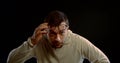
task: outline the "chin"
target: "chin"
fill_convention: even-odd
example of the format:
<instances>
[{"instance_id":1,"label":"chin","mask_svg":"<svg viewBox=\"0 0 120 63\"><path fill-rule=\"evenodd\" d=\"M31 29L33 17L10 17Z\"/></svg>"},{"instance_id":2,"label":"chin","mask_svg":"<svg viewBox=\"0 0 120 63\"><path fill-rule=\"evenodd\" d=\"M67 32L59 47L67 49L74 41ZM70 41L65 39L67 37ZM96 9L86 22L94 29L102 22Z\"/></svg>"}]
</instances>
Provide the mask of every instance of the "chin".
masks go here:
<instances>
[{"instance_id":1,"label":"chin","mask_svg":"<svg viewBox=\"0 0 120 63\"><path fill-rule=\"evenodd\" d=\"M55 46L55 44L51 47L56 48L60 48L64 45L63 44L59 44L59 45L56 44Z\"/></svg>"},{"instance_id":2,"label":"chin","mask_svg":"<svg viewBox=\"0 0 120 63\"><path fill-rule=\"evenodd\" d=\"M60 48L64 45L58 45L60 46L56 46L56 48Z\"/></svg>"},{"instance_id":3,"label":"chin","mask_svg":"<svg viewBox=\"0 0 120 63\"><path fill-rule=\"evenodd\" d=\"M55 42L55 40L52 44L53 48L61 48L63 46L63 42Z\"/></svg>"},{"instance_id":4,"label":"chin","mask_svg":"<svg viewBox=\"0 0 120 63\"><path fill-rule=\"evenodd\" d=\"M56 48L60 48L64 45L62 44L58 44L60 45L55 45Z\"/></svg>"}]
</instances>

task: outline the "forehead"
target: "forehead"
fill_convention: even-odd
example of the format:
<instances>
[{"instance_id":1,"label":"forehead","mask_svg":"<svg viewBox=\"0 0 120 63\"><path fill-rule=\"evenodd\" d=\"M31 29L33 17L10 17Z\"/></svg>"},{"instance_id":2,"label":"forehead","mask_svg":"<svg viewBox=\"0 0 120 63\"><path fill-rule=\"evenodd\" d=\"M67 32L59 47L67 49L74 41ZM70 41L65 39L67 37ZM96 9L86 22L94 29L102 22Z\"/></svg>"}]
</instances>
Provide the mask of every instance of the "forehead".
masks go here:
<instances>
[{"instance_id":1,"label":"forehead","mask_svg":"<svg viewBox=\"0 0 120 63\"><path fill-rule=\"evenodd\" d=\"M60 22L62 23L58 26L67 25L66 22Z\"/></svg>"},{"instance_id":2,"label":"forehead","mask_svg":"<svg viewBox=\"0 0 120 63\"><path fill-rule=\"evenodd\" d=\"M64 22L60 22L62 23L58 26L53 27L49 27L50 31L56 32L56 33L60 31L63 31L65 28L67 24Z\"/></svg>"}]
</instances>

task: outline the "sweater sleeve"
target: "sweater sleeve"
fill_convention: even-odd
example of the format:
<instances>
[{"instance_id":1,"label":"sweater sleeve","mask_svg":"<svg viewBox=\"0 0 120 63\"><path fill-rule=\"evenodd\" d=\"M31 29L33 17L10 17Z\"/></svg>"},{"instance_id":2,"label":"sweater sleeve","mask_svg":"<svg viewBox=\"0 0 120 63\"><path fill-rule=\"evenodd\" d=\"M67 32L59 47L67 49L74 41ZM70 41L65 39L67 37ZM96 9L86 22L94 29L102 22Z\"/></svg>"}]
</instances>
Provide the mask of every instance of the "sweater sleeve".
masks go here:
<instances>
[{"instance_id":1,"label":"sweater sleeve","mask_svg":"<svg viewBox=\"0 0 120 63\"><path fill-rule=\"evenodd\" d=\"M23 63L27 60L33 57L34 56L34 52L32 47L30 47L29 43L31 40L29 37L28 40L23 43L23 44L16 48L12 50L9 54L7 59L7 63Z\"/></svg>"},{"instance_id":2,"label":"sweater sleeve","mask_svg":"<svg viewBox=\"0 0 120 63\"><path fill-rule=\"evenodd\" d=\"M80 51L84 58L88 59L91 63L110 63L110 62L107 56L98 48L90 42L90 41L83 37L79 36L77 39L78 43L79 41L78 48L79 52Z\"/></svg>"}]
</instances>

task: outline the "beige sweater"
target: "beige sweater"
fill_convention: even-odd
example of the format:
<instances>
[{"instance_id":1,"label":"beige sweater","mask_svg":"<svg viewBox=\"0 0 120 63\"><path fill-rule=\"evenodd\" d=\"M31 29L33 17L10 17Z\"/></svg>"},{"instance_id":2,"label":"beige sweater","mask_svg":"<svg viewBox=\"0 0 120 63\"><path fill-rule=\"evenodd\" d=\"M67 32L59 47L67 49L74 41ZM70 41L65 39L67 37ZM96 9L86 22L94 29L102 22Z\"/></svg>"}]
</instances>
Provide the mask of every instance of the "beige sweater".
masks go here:
<instances>
[{"instance_id":1,"label":"beige sweater","mask_svg":"<svg viewBox=\"0 0 120 63\"><path fill-rule=\"evenodd\" d=\"M58 62L53 56L49 55L46 56L48 56L50 61L51 61L51 63L82 63L85 57L87 59L92 63L110 63L110 62L105 54L99 49L95 46L89 41L85 38L72 32L73 31L68 30L67 37L66 36L64 44L62 48L54 49L53 48L54 53L56 56L58 60ZM29 46L28 42L32 41L29 39L26 41L21 45L17 48L16 48L10 52L9 57L8 55L7 63L23 63L29 59L33 57L35 57L37 59L37 63L43 63L42 61L44 61L44 63L49 63L46 59L43 59L45 55L43 54L45 53L49 54L47 50L47 52L42 52L45 50L46 46L45 47L45 48L39 46L43 46L41 44L37 45L32 48Z\"/></svg>"}]
</instances>

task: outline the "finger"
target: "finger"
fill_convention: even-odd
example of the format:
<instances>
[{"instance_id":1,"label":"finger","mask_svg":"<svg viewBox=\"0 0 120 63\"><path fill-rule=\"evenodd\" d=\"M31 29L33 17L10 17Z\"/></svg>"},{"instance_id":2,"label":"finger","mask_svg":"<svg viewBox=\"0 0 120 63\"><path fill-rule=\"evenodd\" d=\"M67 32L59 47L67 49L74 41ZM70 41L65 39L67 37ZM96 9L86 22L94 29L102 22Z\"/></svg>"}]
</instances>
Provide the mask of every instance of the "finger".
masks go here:
<instances>
[{"instance_id":1,"label":"finger","mask_svg":"<svg viewBox=\"0 0 120 63\"><path fill-rule=\"evenodd\" d=\"M47 23L42 23L44 24L40 24L35 30L32 37L35 38L35 36L43 33L44 34L48 32L44 31L45 30L48 28Z\"/></svg>"},{"instance_id":2,"label":"finger","mask_svg":"<svg viewBox=\"0 0 120 63\"><path fill-rule=\"evenodd\" d=\"M42 25L37 28L36 27L35 33L40 33L38 32L43 31L47 29L49 27L44 24L44 26L42 23Z\"/></svg>"},{"instance_id":3,"label":"finger","mask_svg":"<svg viewBox=\"0 0 120 63\"><path fill-rule=\"evenodd\" d=\"M44 24L40 24L37 28L38 29L44 28L48 28L47 23L42 23Z\"/></svg>"},{"instance_id":4,"label":"finger","mask_svg":"<svg viewBox=\"0 0 120 63\"><path fill-rule=\"evenodd\" d=\"M40 34L45 34L49 33L45 30L40 32L42 33Z\"/></svg>"},{"instance_id":5,"label":"finger","mask_svg":"<svg viewBox=\"0 0 120 63\"><path fill-rule=\"evenodd\" d=\"M35 37L35 39L40 40L43 36L43 35L47 33L46 31L42 31L40 34L36 34Z\"/></svg>"},{"instance_id":6,"label":"finger","mask_svg":"<svg viewBox=\"0 0 120 63\"><path fill-rule=\"evenodd\" d=\"M41 35L42 37L43 34L47 34L48 32L45 28L44 30L40 31L42 30L38 30L35 34L34 32L33 36L35 38L38 36L36 35Z\"/></svg>"}]
</instances>

